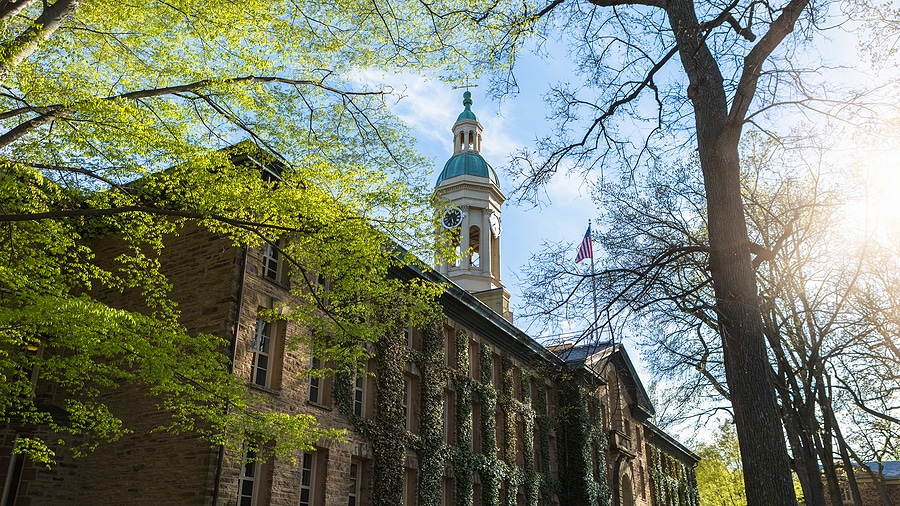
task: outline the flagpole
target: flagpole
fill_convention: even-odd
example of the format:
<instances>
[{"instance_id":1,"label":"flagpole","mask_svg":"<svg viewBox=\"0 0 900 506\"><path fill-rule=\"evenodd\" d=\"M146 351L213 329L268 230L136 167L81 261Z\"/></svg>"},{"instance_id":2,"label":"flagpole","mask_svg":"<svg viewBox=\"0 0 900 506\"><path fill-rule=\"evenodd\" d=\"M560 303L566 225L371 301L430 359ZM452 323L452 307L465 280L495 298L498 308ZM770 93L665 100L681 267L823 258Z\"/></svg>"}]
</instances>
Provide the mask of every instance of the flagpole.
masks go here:
<instances>
[{"instance_id":1,"label":"flagpole","mask_svg":"<svg viewBox=\"0 0 900 506\"><path fill-rule=\"evenodd\" d=\"M594 344L596 344L597 340L598 310L597 309L596 284L593 249L593 245L591 245L591 281L593 305L594 321L592 327ZM591 231L591 221L589 218L589 223L588 230ZM590 238L591 244L593 241L592 234Z\"/></svg>"}]
</instances>

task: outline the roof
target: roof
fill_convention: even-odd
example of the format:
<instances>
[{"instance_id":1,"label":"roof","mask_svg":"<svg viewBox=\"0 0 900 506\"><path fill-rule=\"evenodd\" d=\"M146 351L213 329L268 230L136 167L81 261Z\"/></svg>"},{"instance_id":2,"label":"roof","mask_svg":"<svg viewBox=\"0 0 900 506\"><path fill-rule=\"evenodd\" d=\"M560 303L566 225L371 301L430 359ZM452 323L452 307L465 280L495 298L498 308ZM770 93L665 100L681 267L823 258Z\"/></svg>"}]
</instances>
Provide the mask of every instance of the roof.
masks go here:
<instances>
[{"instance_id":1,"label":"roof","mask_svg":"<svg viewBox=\"0 0 900 506\"><path fill-rule=\"evenodd\" d=\"M882 474L885 479L900 479L900 461L888 461L880 463L883 467ZM879 466L879 462L866 462L866 466L870 468L873 472L878 472Z\"/></svg>"},{"instance_id":2,"label":"roof","mask_svg":"<svg viewBox=\"0 0 900 506\"><path fill-rule=\"evenodd\" d=\"M481 155L475 152L463 152L452 157L447 161L443 169L436 182L436 186L439 186L443 181L460 176L465 175L487 178L499 187L499 178L494 170L484 159Z\"/></svg>"},{"instance_id":3,"label":"roof","mask_svg":"<svg viewBox=\"0 0 900 506\"><path fill-rule=\"evenodd\" d=\"M588 358L611 347L613 343L607 342L587 345L574 346L562 348L563 347L554 348L557 355L565 361L570 367L577 368L584 366Z\"/></svg>"},{"instance_id":4,"label":"roof","mask_svg":"<svg viewBox=\"0 0 900 506\"><path fill-rule=\"evenodd\" d=\"M603 380L602 371L596 369L594 364L599 364L608 359L616 368L617 374L631 397L632 401L629 405L633 417L642 422L655 415L655 410L645 389L625 349L620 345L609 342L590 344L567 347L556 347L551 350L565 362L567 366L573 369L581 369L589 371Z\"/></svg>"},{"instance_id":5,"label":"roof","mask_svg":"<svg viewBox=\"0 0 900 506\"><path fill-rule=\"evenodd\" d=\"M444 289L440 299L445 315L463 324L480 336L488 339L490 343L526 364L535 366L539 363L559 367L564 365L563 361L557 356L473 295L437 271L426 267L408 263L402 268L392 268L392 274L402 279L410 279L416 277L441 285ZM400 256L407 250L396 246Z\"/></svg>"},{"instance_id":6,"label":"roof","mask_svg":"<svg viewBox=\"0 0 900 506\"><path fill-rule=\"evenodd\" d=\"M645 421L644 428L645 438L656 447L682 462L689 465L695 464L701 460L701 458L662 430L651 423Z\"/></svg>"}]
</instances>

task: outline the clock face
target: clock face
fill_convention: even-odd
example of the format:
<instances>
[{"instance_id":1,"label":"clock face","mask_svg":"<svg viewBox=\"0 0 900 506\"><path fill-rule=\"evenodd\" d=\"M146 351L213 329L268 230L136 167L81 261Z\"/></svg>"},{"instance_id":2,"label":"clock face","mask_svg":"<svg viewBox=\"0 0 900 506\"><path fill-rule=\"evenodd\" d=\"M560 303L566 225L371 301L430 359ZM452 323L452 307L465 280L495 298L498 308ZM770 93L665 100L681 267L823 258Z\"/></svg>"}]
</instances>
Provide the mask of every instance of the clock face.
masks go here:
<instances>
[{"instance_id":1,"label":"clock face","mask_svg":"<svg viewBox=\"0 0 900 506\"><path fill-rule=\"evenodd\" d=\"M462 223L463 215L462 211L457 207L451 207L445 211L441 219L441 225L447 229L452 229L458 227Z\"/></svg>"},{"instance_id":2,"label":"clock face","mask_svg":"<svg viewBox=\"0 0 900 506\"><path fill-rule=\"evenodd\" d=\"M502 230L500 219L497 214L491 214L489 219L490 223L491 231L495 238L499 238L500 234Z\"/></svg>"}]
</instances>

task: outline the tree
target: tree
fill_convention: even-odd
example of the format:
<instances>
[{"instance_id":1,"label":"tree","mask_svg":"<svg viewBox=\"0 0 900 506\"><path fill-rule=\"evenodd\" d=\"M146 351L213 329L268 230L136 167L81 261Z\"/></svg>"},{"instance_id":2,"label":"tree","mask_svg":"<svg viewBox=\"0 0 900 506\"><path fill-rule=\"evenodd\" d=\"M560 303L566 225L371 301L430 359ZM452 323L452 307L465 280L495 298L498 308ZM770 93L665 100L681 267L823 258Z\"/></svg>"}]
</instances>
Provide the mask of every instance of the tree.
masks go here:
<instances>
[{"instance_id":1,"label":"tree","mask_svg":"<svg viewBox=\"0 0 900 506\"><path fill-rule=\"evenodd\" d=\"M684 139L696 148L706 199L710 277L715 296L714 315L723 343L723 363L743 458L749 504L795 504L787 454L771 380L740 185L741 169L738 147L745 124L764 121L764 113L782 98L794 98L796 103L805 103L806 96L793 96L781 90L798 90L786 76L802 79L800 73L793 73L794 49L814 27L824 8L806 1L696 3L690 0L593 0L591 4L558 0L544 3L495 2L473 16L488 33L485 54L511 62L528 37L535 33L549 38L555 28L574 36L572 53L585 79L582 94L559 85L549 95L561 121L557 134L539 141L537 153L523 152L517 162L525 196L534 196L564 162L585 174L616 162L632 171L648 169L644 162L672 150ZM514 77L504 73L499 81L500 88L514 86Z\"/></svg>"},{"instance_id":2,"label":"tree","mask_svg":"<svg viewBox=\"0 0 900 506\"><path fill-rule=\"evenodd\" d=\"M696 453L701 459L696 468L697 483L701 506L744 506L748 504L745 495L743 485L743 474L741 466L739 446L733 424L724 421L719 427L713 441L700 443L696 449Z\"/></svg>"},{"instance_id":3,"label":"tree","mask_svg":"<svg viewBox=\"0 0 900 506\"><path fill-rule=\"evenodd\" d=\"M854 231L858 223L846 206L865 191L844 173L829 182L828 170L818 165L814 152L792 153L758 139L743 144L744 170L742 182L764 322L779 405L797 477L807 504L826 504L821 478L825 477L831 497L840 497L839 469L843 468L853 487L855 470L866 460L882 461L894 428L896 408L891 405L897 386L897 356L887 335L895 335L896 316L891 287L896 286L895 260L869 231ZM681 417L710 416L727 407L721 401L731 396L722 368L722 345L718 338L708 271L702 185L689 159L643 177L631 176L621 183L607 183L602 193L605 215L603 230L597 234L603 251L597 276L604 326L621 325L653 355L653 370L666 384L666 403L674 403ZM565 318L590 322L590 292L579 286L586 274L572 271L571 260L560 262L569 244L534 258L528 304L540 314L552 316L563 306ZM846 436L849 430L860 435L880 436L884 442L875 445Z\"/></svg>"},{"instance_id":4,"label":"tree","mask_svg":"<svg viewBox=\"0 0 900 506\"><path fill-rule=\"evenodd\" d=\"M442 43L431 40L414 3L253 1L232 3L179 0L130 5L102 0L93 2L20 0L0 3L2 60L0 66L0 227L4 238L0 252L0 418L5 423L49 428L51 436L21 436L16 450L47 463L55 458L48 442L69 434L87 436L92 443L115 439L128 430L98 395L124 384L143 385L172 416L169 430L198 432L212 443L234 446L250 438L282 455L338 433L320 428L310 416L269 413L230 373L222 350L233 336L189 335L183 327L159 259L169 237L195 225L249 248L269 243L290 261L299 280L321 274L332 281L327 298L299 282L294 285L302 302L289 315L310 327L307 343L339 369L352 369L362 353L361 341L373 341L393 327L372 321L379 307L391 307L394 316L415 323L434 315L434 287L388 279L388 268L413 260L394 247L398 243L415 250L431 243L429 186L423 179L423 160L413 152L407 134L386 108L391 90L371 89L352 79L360 68L418 69L443 63ZM102 291L141 293L146 307L138 312L95 298ZM109 235L122 240L122 252L111 265L94 258L93 243ZM65 406L45 406L35 395L36 384L55 384L66 399Z\"/></svg>"}]
</instances>

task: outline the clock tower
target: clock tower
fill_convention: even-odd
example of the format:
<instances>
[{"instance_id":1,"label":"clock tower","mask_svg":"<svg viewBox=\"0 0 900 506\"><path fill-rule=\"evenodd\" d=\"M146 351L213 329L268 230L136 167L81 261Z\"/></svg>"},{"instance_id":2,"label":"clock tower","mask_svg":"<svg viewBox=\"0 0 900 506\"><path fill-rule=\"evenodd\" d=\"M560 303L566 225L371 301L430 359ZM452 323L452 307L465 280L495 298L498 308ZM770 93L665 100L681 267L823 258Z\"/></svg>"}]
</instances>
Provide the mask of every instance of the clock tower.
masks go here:
<instances>
[{"instance_id":1,"label":"clock tower","mask_svg":"<svg viewBox=\"0 0 900 506\"><path fill-rule=\"evenodd\" d=\"M440 272L510 321L512 316L509 310L509 293L502 284L500 264L501 206L506 199L500 190L497 172L481 157L482 139L482 127L471 110L472 102L471 93L467 90L463 95L464 109L453 126L453 155L446 163L436 182L435 192L445 205L441 211L441 240L448 240L458 247L460 258L454 263L443 262L437 267Z\"/></svg>"}]
</instances>

